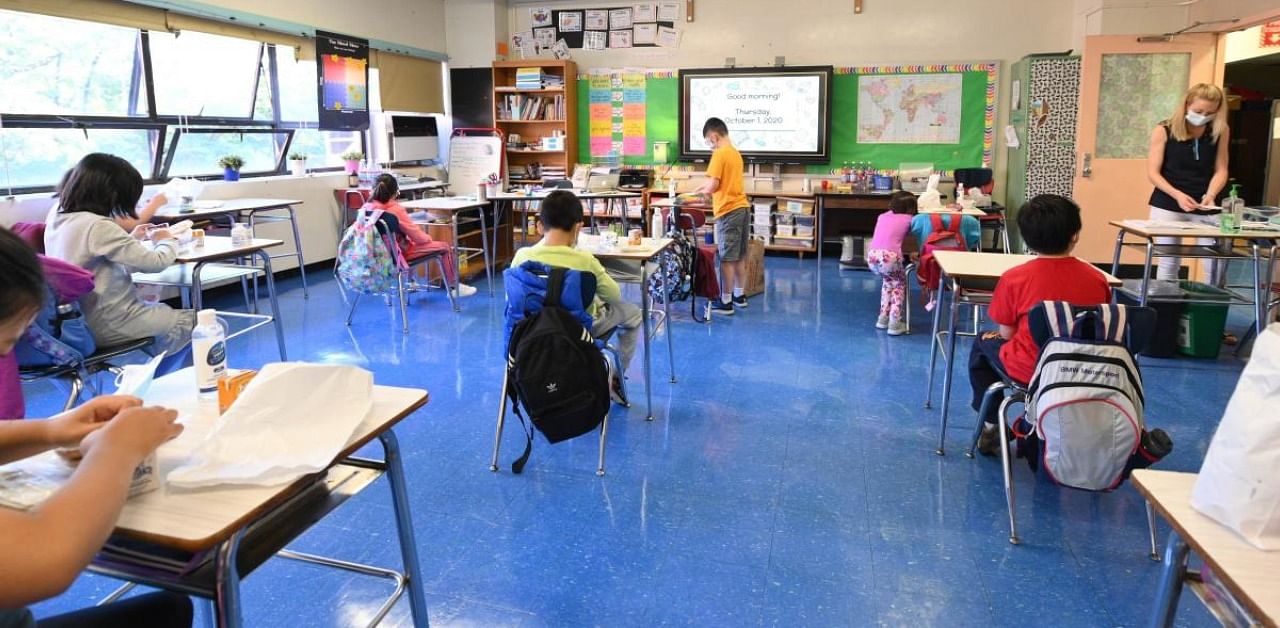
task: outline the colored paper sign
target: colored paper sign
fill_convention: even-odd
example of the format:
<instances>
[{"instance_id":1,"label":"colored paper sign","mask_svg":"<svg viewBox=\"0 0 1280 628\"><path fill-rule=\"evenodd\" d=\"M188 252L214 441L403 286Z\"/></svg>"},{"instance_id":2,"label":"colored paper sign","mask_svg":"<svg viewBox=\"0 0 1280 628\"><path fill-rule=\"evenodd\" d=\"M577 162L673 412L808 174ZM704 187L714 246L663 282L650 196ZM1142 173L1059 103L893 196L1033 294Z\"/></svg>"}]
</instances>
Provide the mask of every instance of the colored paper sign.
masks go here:
<instances>
[{"instance_id":1,"label":"colored paper sign","mask_svg":"<svg viewBox=\"0 0 1280 628\"><path fill-rule=\"evenodd\" d=\"M623 155L628 156L642 156L646 154L646 144L645 137L626 137L623 141Z\"/></svg>"},{"instance_id":2,"label":"colored paper sign","mask_svg":"<svg viewBox=\"0 0 1280 628\"><path fill-rule=\"evenodd\" d=\"M612 139L608 136L602 137L592 137L590 141L591 156L595 157L602 157L610 154L612 147Z\"/></svg>"},{"instance_id":3,"label":"colored paper sign","mask_svg":"<svg viewBox=\"0 0 1280 628\"><path fill-rule=\"evenodd\" d=\"M641 119L628 118L624 120L622 131L625 136L644 136L645 132L645 121L642 117Z\"/></svg>"}]
</instances>

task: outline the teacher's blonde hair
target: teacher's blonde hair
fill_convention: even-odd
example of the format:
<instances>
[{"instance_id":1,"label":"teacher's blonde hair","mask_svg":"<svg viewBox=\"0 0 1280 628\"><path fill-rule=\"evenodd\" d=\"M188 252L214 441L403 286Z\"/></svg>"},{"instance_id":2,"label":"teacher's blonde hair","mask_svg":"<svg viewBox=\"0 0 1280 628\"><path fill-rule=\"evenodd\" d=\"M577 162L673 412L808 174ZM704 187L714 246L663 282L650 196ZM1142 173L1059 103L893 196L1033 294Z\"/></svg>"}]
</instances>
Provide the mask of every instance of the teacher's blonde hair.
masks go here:
<instances>
[{"instance_id":1,"label":"teacher's blonde hair","mask_svg":"<svg viewBox=\"0 0 1280 628\"><path fill-rule=\"evenodd\" d=\"M1227 105L1225 95L1221 88L1213 84L1199 83L1189 88L1182 99L1178 103L1172 116L1168 121L1172 137L1177 141L1186 141L1192 138L1186 118L1187 110L1190 104L1197 100L1203 100L1216 104L1218 108L1208 130L1215 141L1223 135L1227 128Z\"/></svg>"}]
</instances>

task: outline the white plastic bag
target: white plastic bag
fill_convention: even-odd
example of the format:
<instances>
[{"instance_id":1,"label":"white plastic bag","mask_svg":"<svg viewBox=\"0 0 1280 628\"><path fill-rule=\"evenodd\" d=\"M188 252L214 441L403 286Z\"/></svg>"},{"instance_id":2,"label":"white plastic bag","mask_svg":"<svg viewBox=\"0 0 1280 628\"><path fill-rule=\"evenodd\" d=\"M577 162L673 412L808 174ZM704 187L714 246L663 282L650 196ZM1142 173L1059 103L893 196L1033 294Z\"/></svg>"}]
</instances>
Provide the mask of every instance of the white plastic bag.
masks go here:
<instances>
[{"instance_id":1,"label":"white plastic bag","mask_svg":"<svg viewBox=\"0 0 1280 628\"><path fill-rule=\"evenodd\" d=\"M1280 550L1280 414L1277 410L1280 405L1280 324L1272 324L1255 341L1252 357L1243 371L1208 450L1193 491L1191 505L1198 511L1235 531L1253 546L1265 550Z\"/></svg>"},{"instance_id":2,"label":"white plastic bag","mask_svg":"<svg viewBox=\"0 0 1280 628\"><path fill-rule=\"evenodd\" d=\"M372 407L372 373L353 366L297 363L273 363L264 367L222 416L205 440L196 446L188 460L167 475L170 486L194 488L223 484L278 485L327 468L349 441Z\"/></svg>"},{"instance_id":3,"label":"white plastic bag","mask_svg":"<svg viewBox=\"0 0 1280 628\"><path fill-rule=\"evenodd\" d=\"M927 183L925 192L921 193L918 199L918 208L923 210L936 209L942 208L941 197L940 193L937 189L940 181L940 177L937 173L930 175Z\"/></svg>"},{"instance_id":4,"label":"white plastic bag","mask_svg":"<svg viewBox=\"0 0 1280 628\"><path fill-rule=\"evenodd\" d=\"M203 182L197 179L174 178L163 186L162 191L171 203L176 204L181 207L190 207L196 198L198 198L203 189Z\"/></svg>"}]
</instances>

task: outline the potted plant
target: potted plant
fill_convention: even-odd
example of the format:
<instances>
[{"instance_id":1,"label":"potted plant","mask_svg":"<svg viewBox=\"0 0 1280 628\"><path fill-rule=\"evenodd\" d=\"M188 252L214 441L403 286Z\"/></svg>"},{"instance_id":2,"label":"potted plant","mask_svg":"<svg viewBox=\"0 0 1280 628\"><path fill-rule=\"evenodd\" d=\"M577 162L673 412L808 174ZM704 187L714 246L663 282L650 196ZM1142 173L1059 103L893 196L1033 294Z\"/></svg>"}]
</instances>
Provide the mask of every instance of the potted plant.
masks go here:
<instances>
[{"instance_id":1,"label":"potted plant","mask_svg":"<svg viewBox=\"0 0 1280 628\"><path fill-rule=\"evenodd\" d=\"M295 152L289 155L290 168L293 176L304 176L306 173L306 162L308 157L305 153Z\"/></svg>"},{"instance_id":2,"label":"potted plant","mask_svg":"<svg viewBox=\"0 0 1280 628\"><path fill-rule=\"evenodd\" d=\"M343 153L342 158L346 164L346 170L348 174L356 174L359 170L360 162L364 160L365 156L361 151L353 151L355 150Z\"/></svg>"},{"instance_id":3,"label":"potted plant","mask_svg":"<svg viewBox=\"0 0 1280 628\"><path fill-rule=\"evenodd\" d=\"M244 161L242 157L233 154L224 156L220 159L218 163L224 170L224 180L229 181L238 181L240 177L240 169L244 166Z\"/></svg>"}]
</instances>

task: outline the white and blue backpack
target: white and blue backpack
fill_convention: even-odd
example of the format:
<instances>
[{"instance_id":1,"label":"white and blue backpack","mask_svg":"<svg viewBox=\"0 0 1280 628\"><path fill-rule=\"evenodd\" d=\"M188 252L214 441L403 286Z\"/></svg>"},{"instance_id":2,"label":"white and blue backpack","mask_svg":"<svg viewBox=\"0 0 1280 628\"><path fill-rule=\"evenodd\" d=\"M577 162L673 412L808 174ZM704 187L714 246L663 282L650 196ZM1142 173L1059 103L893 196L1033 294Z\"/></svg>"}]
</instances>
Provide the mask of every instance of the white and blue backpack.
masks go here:
<instances>
[{"instance_id":1,"label":"white and blue backpack","mask_svg":"<svg viewBox=\"0 0 1280 628\"><path fill-rule=\"evenodd\" d=\"M1027 413L1019 431L1030 432L1028 440L1039 440L1034 465L1042 468L1057 484L1090 491L1111 491L1119 486L1133 467L1133 458L1143 456L1144 416L1144 395L1140 372L1127 342L1128 318L1124 305L1106 304L1075 314L1069 303L1045 301L1044 308L1051 335L1043 346L1029 390Z\"/></svg>"}]
</instances>

